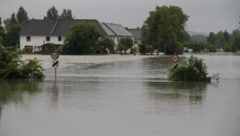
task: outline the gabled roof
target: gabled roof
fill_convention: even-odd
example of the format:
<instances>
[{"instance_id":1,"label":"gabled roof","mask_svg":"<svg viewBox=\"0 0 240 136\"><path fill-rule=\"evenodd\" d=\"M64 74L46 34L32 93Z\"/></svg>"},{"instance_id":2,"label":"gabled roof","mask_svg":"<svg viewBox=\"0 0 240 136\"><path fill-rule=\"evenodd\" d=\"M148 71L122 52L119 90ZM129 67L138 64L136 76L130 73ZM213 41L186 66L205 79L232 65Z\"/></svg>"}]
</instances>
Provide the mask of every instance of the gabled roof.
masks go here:
<instances>
[{"instance_id":1,"label":"gabled roof","mask_svg":"<svg viewBox=\"0 0 240 136\"><path fill-rule=\"evenodd\" d=\"M53 32L52 35L57 36L63 36L67 35L67 34L70 30L73 25L79 23L87 23L92 25L100 32L105 35L106 35L106 33L99 22L97 20L89 19L87 20L58 20L56 26L56 27Z\"/></svg>"},{"instance_id":2,"label":"gabled roof","mask_svg":"<svg viewBox=\"0 0 240 136\"><path fill-rule=\"evenodd\" d=\"M134 39L136 40L140 40L142 33L141 29L139 28L128 28L127 30L134 35Z\"/></svg>"},{"instance_id":3,"label":"gabled roof","mask_svg":"<svg viewBox=\"0 0 240 136\"><path fill-rule=\"evenodd\" d=\"M82 20L58 20L54 21L50 20L29 20L22 28L19 34L19 35L30 36L65 36L70 30L70 29L74 24L79 23L87 23L92 25L96 27L96 29L100 32L105 35L107 34L98 21L93 19L84 19Z\"/></svg>"},{"instance_id":4,"label":"gabled roof","mask_svg":"<svg viewBox=\"0 0 240 136\"><path fill-rule=\"evenodd\" d=\"M116 36L134 36L122 26L118 24L108 23L104 23L102 24L106 26L106 28L107 28Z\"/></svg>"},{"instance_id":5,"label":"gabled roof","mask_svg":"<svg viewBox=\"0 0 240 136\"><path fill-rule=\"evenodd\" d=\"M106 23L100 23L102 27L109 37L110 36L115 36L116 35L112 30L107 27L108 26L104 24Z\"/></svg>"},{"instance_id":6,"label":"gabled roof","mask_svg":"<svg viewBox=\"0 0 240 136\"><path fill-rule=\"evenodd\" d=\"M31 35L38 36L43 35L50 36L51 34L52 29L55 23L55 21L49 20L29 20L22 28L19 34L22 35L28 36Z\"/></svg>"}]
</instances>

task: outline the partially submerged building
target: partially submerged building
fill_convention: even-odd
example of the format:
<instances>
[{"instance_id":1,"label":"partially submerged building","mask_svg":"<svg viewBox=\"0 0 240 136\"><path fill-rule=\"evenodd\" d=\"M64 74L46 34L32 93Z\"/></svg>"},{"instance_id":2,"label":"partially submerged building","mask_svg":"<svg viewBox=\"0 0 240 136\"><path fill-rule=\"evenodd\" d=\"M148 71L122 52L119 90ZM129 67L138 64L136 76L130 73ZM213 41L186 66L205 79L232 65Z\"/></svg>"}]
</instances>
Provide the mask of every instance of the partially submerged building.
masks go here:
<instances>
[{"instance_id":1,"label":"partially submerged building","mask_svg":"<svg viewBox=\"0 0 240 136\"><path fill-rule=\"evenodd\" d=\"M97 30L104 35L108 37L115 43L115 50L117 47L118 43L121 38L124 38L129 37L134 40L134 35L129 32L122 26L118 24L108 23L102 23L97 20L93 19L80 19L78 20L55 20L57 21L49 20L29 20L22 28L19 34L20 38L20 48L21 50L25 50L25 53L33 53L41 50L41 46L47 44L49 44L62 45L66 36L70 30L71 26L72 26L77 23L87 23L92 25L96 27Z\"/></svg>"}]
</instances>

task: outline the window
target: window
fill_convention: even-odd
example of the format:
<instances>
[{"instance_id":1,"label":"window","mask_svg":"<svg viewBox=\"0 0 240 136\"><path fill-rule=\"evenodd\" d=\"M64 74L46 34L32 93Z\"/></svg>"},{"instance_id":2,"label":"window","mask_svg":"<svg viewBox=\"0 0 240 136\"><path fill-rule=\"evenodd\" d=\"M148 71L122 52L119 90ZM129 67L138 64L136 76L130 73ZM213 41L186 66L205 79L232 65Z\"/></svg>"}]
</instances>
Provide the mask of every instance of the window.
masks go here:
<instances>
[{"instance_id":1,"label":"window","mask_svg":"<svg viewBox=\"0 0 240 136\"><path fill-rule=\"evenodd\" d=\"M31 41L31 37L29 36L27 36L26 38L26 42L27 40L28 42Z\"/></svg>"},{"instance_id":2,"label":"window","mask_svg":"<svg viewBox=\"0 0 240 136\"><path fill-rule=\"evenodd\" d=\"M58 36L58 41L62 41L62 37L60 36Z\"/></svg>"},{"instance_id":3,"label":"window","mask_svg":"<svg viewBox=\"0 0 240 136\"><path fill-rule=\"evenodd\" d=\"M50 41L50 37L48 35L46 38L46 41Z\"/></svg>"}]
</instances>

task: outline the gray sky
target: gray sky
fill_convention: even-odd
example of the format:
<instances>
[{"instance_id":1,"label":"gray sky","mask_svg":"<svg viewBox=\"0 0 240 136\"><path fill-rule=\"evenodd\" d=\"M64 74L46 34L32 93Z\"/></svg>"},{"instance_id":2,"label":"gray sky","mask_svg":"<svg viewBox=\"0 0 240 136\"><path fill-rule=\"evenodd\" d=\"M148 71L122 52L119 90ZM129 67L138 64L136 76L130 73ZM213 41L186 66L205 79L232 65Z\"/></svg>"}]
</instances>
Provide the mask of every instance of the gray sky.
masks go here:
<instances>
[{"instance_id":1,"label":"gray sky","mask_svg":"<svg viewBox=\"0 0 240 136\"><path fill-rule=\"evenodd\" d=\"M144 21L149 15L149 11L154 10L157 5L172 5L179 6L183 9L184 13L190 17L187 23L186 28L191 31L207 33L212 32L216 32L220 30L226 30L230 32L235 29L239 27L240 7L240 0L0 0L0 16L4 19L9 18L12 12L16 12L20 6L23 6L28 13L28 16L31 18L41 19L45 16L48 9L54 5L61 14L63 8L71 9L75 18L82 19L97 19L102 22L117 23L122 25L126 27L141 27Z\"/></svg>"}]
</instances>

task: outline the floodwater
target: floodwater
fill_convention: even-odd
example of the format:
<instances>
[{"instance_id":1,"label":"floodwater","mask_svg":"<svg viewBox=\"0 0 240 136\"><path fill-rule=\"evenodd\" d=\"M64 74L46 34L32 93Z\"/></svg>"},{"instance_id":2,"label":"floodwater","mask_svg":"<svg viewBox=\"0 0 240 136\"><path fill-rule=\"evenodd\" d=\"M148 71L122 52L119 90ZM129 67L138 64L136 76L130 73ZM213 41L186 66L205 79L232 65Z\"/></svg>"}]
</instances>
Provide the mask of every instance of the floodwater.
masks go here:
<instances>
[{"instance_id":1,"label":"floodwater","mask_svg":"<svg viewBox=\"0 0 240 136\"><path fill-rule=\"evenodd\" d=\"M0 136L107 136L240 136L240 54L233 54L216 53L214 54L199 54L195 56L202 58L208 67L209 75L218 74L220 78L219 82L215 81L211 83L193 83L169 82L167 79L168 68L172 67L169 57L154 57L137 59L128 61L124 60L115 62L106 60L99 63L78 63L76 56L73 56L75 61L66 61L65 56L60 57L60 64L57 70L57 81L54 80L54 69L50 66L45 69L46 78L42 81L24 81L20 80L0 81ZM191 56L187 54L186 57Z\"/></svg>"}]
</instances>

